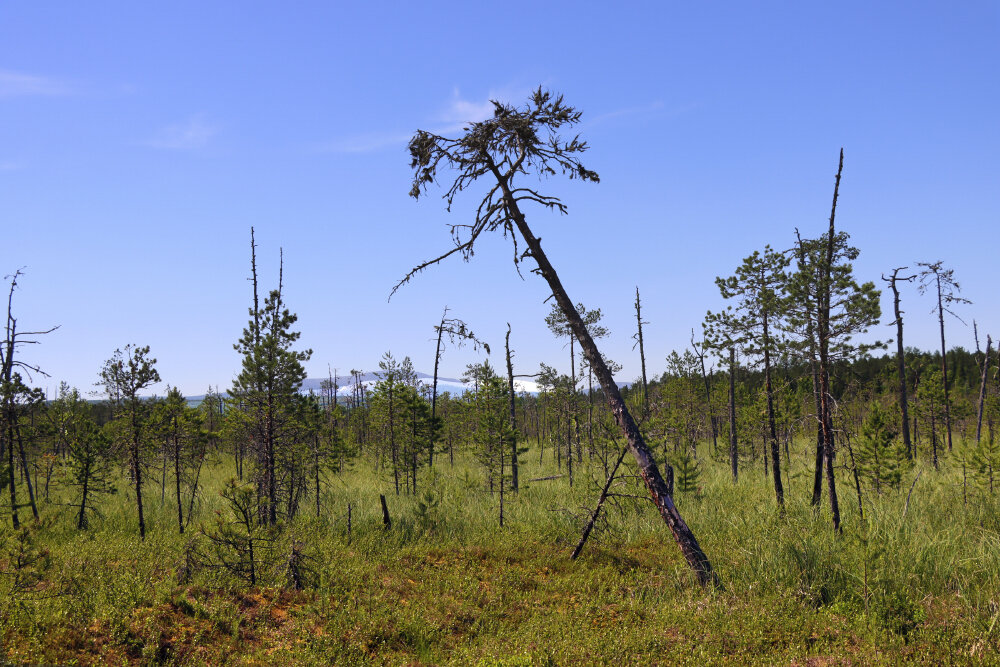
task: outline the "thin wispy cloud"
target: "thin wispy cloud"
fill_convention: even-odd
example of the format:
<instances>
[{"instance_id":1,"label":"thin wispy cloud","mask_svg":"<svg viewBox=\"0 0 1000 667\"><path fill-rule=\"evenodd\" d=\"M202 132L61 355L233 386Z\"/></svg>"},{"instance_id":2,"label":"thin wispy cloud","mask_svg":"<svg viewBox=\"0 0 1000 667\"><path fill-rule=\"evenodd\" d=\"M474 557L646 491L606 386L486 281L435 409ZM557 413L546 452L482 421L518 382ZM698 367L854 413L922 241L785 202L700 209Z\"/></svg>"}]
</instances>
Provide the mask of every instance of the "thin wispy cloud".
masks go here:
<instances>
[{"instance_id":1,"label":"thin wispy cloud","mask_svg":"<svg viewBox=\"0 0 1000 667\"><path fill-rule=\"evenodd\" d=\"M22 166L18 163L11 160L0 160L0 172L10 172L20 170Z\"/></svg>"},{"instance_id":2,"label":"thin wispy cloud","mask_svg":"<svg viewBox=\"0 0 1000 667\"><path fill-rule=\"evenodd\" d=\"M445 134L457 132L469 124L486 120L492 117L494 112L493 101L520 106L528 97L530 92L526 89L517 89L509 87L490 90L486 96L479 100L468 100L461 95L460 90L456 87L448 104L438 119L445 126L438 129L438 133Z\"/></svg>"},{"instance_id":3,"label":"thin wispy cloud","mask_svg":"<svg viewBox=\"0 0 1000 667\"><path fill-rule=\"evenodd\" d=\"M40 96L57 96L66 95L71 92L69 86L62 82L52 78L8 70L0 68L0 98Z\"/></svg>"},{"instance_id":4,"label":"thin wispy cloud","mask_svg":"<svg viewBox=\"0 0 1000 667\"><path fill-rule=\"evenodd\" d=\"M476 101L464 99L458 88L455 88L448 106L441 115L440 121L452 125L461 125L486 120L492 116L494 107L490 100L496 98L496 95L490 94L484 100Z\"/></svg>"},{"instance_id":5,"label":"thin wispy cloud","mask_svg":"<svg viewBox=\"0 0 1000 667\"><path fill-rule=\"evenodd\" d=\"M205 147L211 139L218 134L218 127L208 122L200 113L183 122L166 126L157 131L152 138L144 143L148 146L159 149L179 151L196 150Z\"/></svg>"},{"instance_id":6,"label":"thin wispy cloud","mask_svg":"<svg viewBox=\"0 0 1000 667\"><path fill-rule=\"evenodd\" d=\"M485 120L492 117L494 108L491 100L506 101L516 100L527 95L508 90L492 91L481 99L468 99L461 94L460 90L455 87L451 96L442 106L430 125L421 127L440 135L452 135L460 131L468 124ZM414 134L410 132L368 132L321 144L316 148L320 152L345 153L367 153L406 146Z\"/></svg>"}]
</instances>

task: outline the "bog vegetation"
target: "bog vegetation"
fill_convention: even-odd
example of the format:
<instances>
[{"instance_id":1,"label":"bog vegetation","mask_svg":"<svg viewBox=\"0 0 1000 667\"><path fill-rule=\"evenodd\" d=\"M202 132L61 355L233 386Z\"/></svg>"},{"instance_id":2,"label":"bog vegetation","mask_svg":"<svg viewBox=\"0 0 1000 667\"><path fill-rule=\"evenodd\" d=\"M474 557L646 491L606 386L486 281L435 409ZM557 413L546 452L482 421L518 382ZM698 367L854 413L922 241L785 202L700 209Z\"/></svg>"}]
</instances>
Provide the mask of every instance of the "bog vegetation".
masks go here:
<instances>
[{"instance_id":1,"label":"bog vegetation","mask_svg":"<svg viewBox=\"0 0 1000 667\"><path fill-rule=\"evenodd\" d=\"M844 165L841 153L827 228L771 240L717 280L720 299L692 330L690 347L649 364L665 371L648 375L644 340L663 324L643 321L640 291L635 289L635 330L609 332L599 310L571 300L521 208L537 204L567 212L563 202L519 183L525 175L561 173L595 183L599 177L578 161L587 144L559 137L581 114L540 88L523 109L497 104L493 119L470 125L457 140L419 131L411 143L415 198L442 179L449 207L474 180L488 185L471 221L453 227L453 248L407 273L400 285L453 253L469 258L481 234L499 230L513 242L515 263L546 279L554 299L547 326L569 354L539 368L518 368L512 329L481 337L446 308L437 323L432 382L419 381L412 359L385 354L372 381L359 369L324 379L320 393L301 391L310 352L297 346L296 317L284 299L283 278L262 298L251 233L248 323L232 337L244 362L231 387L189 400L168 384L162 398L148 398L161 381L151 349L132 343L112 352L95 374L104 396L92 401L65 384L48 400L30 381L47 370L31 366L29 347L48 332L18 329L15 298L20 273L11 277L2 360L0 634L5 659L12 662L341 664L378 663L519 665L584 663L993 662L1000 646L999 392L992 338L973 330L974 351L944 345L946 327L974 318L975 305L962 298L954 270L937 261L885 268L895 312L883 316L877 284L853 273L859 251L836 223L836 206ZM930 352L904 347L901 303L934 307L942 349ZM595 340L634 335L642 376L620 389L611 378L621 367L600 354ZM460 344L482 351L482 361L466 367L464 394L438 393L437 374L441 357ZM866 335L889 322L896 336L885 344ZM531 376L542 390L521 393L516 380Z\"/></svg>"}]
</instances>

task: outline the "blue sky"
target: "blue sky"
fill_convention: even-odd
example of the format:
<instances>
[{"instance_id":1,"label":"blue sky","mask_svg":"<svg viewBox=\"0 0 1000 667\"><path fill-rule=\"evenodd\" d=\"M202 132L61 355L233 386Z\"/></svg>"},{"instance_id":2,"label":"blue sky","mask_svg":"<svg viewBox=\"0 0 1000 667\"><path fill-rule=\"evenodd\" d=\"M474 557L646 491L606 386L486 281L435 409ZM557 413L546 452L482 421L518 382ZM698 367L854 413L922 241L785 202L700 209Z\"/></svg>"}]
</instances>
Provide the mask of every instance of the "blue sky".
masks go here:
<instances>
[{"instance_id":1,"label":"blue sky","mask_svg":"<svg viewBox=\"0 0 1000 667\"><path fill-rule=\"evenodd\" d=\"M256 226L262 285L276 284L279 248L284 248L287 303L298 314L303 346L314 349L309 374L374 368L384 351L411 356L418 370L433 369L432 328L446 304L493 345L495 366L509 320L519 370L532 373L542 360L568 371L568 354L544 327L546 288L538 276L517 277L503 239L486 239L470 264L456 260L425 272L388 302L389 290L409 268L449 247L447 223L468 221L477 202L471 192L447 214L437 192L412 201L406 141L418 127L449 134L488 112L490 97L520 104L540 84L585 111L579 134L591 144L584 163L602 176L600 185L550 180L542 184L569 205L568 217L530 210L529 217L573 299L602 309L613 336L601 346L633 379L640 371L632 346L634 289L642 289L650 372L658 375L670 350L683 348L707 310L722 306L714 282L756 248L791 246L795 228L812 237L825 230L839 147L846 155L838 222L862 252L855 271L864 281L917 261L942 260L953 268L971 305L960 311L970 326L948 322L950 342L972 347L971 322L1000 337L996 263L1000 224L1000 6L996 3L436 3L202 2L89 4L64 2L0 4L0 272L25 268L14 306L22 330L62 326L23 354L53 376L36 383L54 388L60 379L89 391L104 360L125 343L150 344L163 379L190 394L229 384L240 363L232 347L247 320L250 225ZM930 349L937 344L932 302L906 287L907 344ZM478 355L464 350L446 352L442 374L456 376Z\"/></svg>"}]
</instances>

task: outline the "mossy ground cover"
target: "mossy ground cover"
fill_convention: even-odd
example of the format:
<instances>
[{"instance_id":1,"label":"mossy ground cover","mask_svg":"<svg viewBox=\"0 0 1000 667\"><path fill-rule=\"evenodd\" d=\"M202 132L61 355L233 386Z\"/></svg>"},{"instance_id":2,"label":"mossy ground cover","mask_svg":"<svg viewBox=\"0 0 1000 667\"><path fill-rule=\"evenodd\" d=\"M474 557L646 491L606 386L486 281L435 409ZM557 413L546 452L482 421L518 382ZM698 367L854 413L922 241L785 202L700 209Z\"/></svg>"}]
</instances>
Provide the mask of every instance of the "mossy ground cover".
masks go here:
<instances>
[{"instance_id":1,"label":"mossy ground cover","mask_svg":"<svg viewBox=\"0 0 1000 667\"><path fill-rule=\"evenodd\" d=\"M90 530L80 533L58 493L42 509L41 522L22 535L4 528L0 568L3 655L10 662L89 664L432 664L532 665L595 664L793 664L1000 663L1000 538L996 498L972 487L963 503L961 472L923 470L906 507L907 492L918 470L907 471L902 489L881 495L864 493L864 522L846 471L840 485L845 531L834 535L826 508L817 512L807 503L812 478L793 456L783 513L776 508L769 482L758 468L747 469L734 486L723 463L704 457L700 491L677 496L677 503L718 570L725 590L703 590L695 583L665 527L647 502L630 500L608 513L608 521L575 563L568 558L580 530L579 515L594 501L602 467L585 465L571 490L566 477L527 483L519 494L508 496L504 528L498 526L498 495L490 495L472 461L443 462L419 477L422 486L414 496L388 494L393 528L383 530L378 495L391 489L364 459L343 476L332 477L318 517L304 513L283 529L268 559L261 585L250 588L218 568L185 568L185 557L198 542L197 520L210 530L215 512L227 512L218 492L231 473L230 461L218 460L210 472L198 517L185 535L178 534L169 497L160 508L157 485L151 485L151 531L144 542L138 539L130 498L125 492L105 501ZM291 590L283 567L292 542L302 543L308 582L304 590ZM560 473L528 452L521 480ZM352 503L351 533L347 531L346 504Z\"/></svg>"}]
</instances>

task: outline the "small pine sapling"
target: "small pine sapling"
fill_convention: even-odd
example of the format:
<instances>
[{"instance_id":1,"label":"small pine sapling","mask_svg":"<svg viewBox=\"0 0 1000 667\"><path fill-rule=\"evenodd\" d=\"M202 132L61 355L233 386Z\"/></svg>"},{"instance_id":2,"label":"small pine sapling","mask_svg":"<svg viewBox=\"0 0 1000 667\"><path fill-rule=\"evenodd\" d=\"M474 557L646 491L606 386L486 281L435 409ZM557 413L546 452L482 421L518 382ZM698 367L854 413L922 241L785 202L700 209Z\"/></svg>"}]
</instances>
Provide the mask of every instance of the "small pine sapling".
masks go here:
<instances>
[{"instance_id":1,"label":"small pine sapling","mask_svg":"<svg viewBox=\"0 0 1000 667\"><path fill-rule=\"evenodd\" d=\"M202 528L200 532L210 543L212 552L203 559L207 566L222 570L252 586L257 585L270 563L276 535L260 517L262 508L258 506L255 487L249 484L242 484L231 478L219 494L227 501L230 517L226 518L220 510L216 514L216 524L213 530Z\"/></svg>"},{"instance_id":2,"label":"small pine sapling","mask_svg":"<svg viewBox=\"0 0 1000 667\"><path fill-rule=\"evenodd\" d=\"M36 545L35 532L27 527L22 527L13 532L9 544L5 538L0 553L0 577L6 580L6 601L8 605L21 604L24 596L38 590L51 563L48 549ZM2 616L8 617L6 609Z\"/></svg>"},{"instance_id":3,"label":"small pine sapling","mask_svg":"<svg viewBox=\"0 0 1000 667\"><path fill-rule=\"evenodd\" d=\"M701 469L698 460L692 456L690 452L686 451L682 451L674 454L672 461L675 472L675 489L682 493L698 493L701 474Z\"/></svg>"},{"instance_id":4,"label":"small pine sapling","mask_svg":"<svg viewBox=\"0 0 1000 667\"><path fill-rule=\"evenodd\" d=\"M1000 465L1000 440L995 438L994 429L995 420L1000 413L1000 397L993 395L987 398L984 412L986 417L987 425L986 433L974 450L971 457L971 465L974 470L978 482L990 495L994 494L996 479Z\"/></svg>"},{"instance_id":5,"label":"small pine sapling","mask_svg":"<svg viewBox=\"0 0 1000 667\"><path fill-rule=\"evenodd\" d=\"M899 440L892 418L881 404L875 403L866 418L862 426L862 432L857 452L857 465L859 474L879 496L886 488L898 489L907 456L905 446Z\"/></svg>"}]
</instances>

